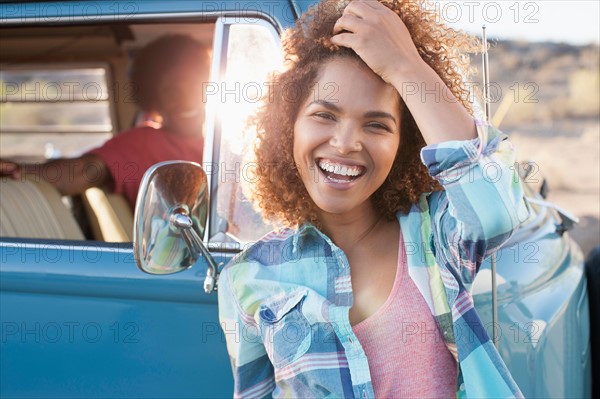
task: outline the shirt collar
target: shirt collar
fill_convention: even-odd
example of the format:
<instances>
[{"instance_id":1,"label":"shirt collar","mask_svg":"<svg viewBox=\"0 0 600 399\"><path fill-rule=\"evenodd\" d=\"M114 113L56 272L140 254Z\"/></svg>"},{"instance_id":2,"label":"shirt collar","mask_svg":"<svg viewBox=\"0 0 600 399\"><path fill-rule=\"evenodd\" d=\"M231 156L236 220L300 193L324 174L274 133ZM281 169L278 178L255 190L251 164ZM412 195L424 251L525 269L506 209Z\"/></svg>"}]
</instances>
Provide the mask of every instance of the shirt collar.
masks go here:
<instances>
[{"instance_id":1,"label":"shirt collar","mask_svg":"<svg viewBox=\"0 0 600 399\"><path fill-rule=\"evenodd\" d=\"M334 245L330 238L328 237L315 226L311 222L306 222L299 226L296 232L293 237L292 242L292 249L293 253L297 253L302 245L306 242L305 241L311 238L316 238L325 241L328 245L332 246Z\"/></svg>"}]
</instances>

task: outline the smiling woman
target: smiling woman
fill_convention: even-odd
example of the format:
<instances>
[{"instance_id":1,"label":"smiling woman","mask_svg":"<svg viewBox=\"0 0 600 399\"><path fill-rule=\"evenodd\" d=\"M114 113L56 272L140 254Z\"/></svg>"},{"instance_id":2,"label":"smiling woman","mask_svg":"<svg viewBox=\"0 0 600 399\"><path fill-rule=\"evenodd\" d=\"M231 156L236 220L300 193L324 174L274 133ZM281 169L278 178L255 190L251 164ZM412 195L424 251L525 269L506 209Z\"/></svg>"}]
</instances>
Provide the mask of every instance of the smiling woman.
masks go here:
<instances>
[{"instance_id":1,"label":"smiling woman","mask_svg":"<svg viewBox=\"0 0 600 399\"><path fill-rule=\"evenodd\" d=\"M294 129L294 160L302 181L312 200L321 211L345 219L353 212L360 212L357 208L366 206L370 208L369 198L383 184L393 165L400 144L400 99L397 91L370 70L367 66L349 58L334 58L323 66L321 76L313 87L320 88L332 83L338 90L333 101L324 100L316 93L314 101L311 96L300 106ZM323 91L313 90L318 93Z\"/></svg>"},{"instance_id":2,"label":"smiling woman","mask_svg":"<svg viewBox=\"0 0 600 399\"><path fill-rule=\"evenodd\" d=\"M288 69L274 76L272 96L268 97L255 119L258 135L255 149L259 178L252 187L254 198L266 218L289 226L269 234L235 258L222 272L219 285L220 316L234 372L236 397L523 397L475 311L469 290L481 263L504 243L527 217L520 180L512 168L515 153L504 135L489 125L474 120L463 79L468 70L464 55L472 48L473 39L441 26L434 13L407 1L325 0L302 16L284 39ZM425 92L439 91L434 101L422 101L422 93L408 93L404 88L408 82ZM491 165L500 169L496 179L485 178L485 170Z\"/></svg>"},{"instance_id":3,"label":"smiling woman","mask_svg":"<svg viewBox=\"0 0 600 399\"><path fill-rule=\"evenodd\" d=\"M336 20L332 15L342 14L335 2L326 2L321 4L320 15L306 16L305 29L311 29L311 35L290 35L284 46L287 51L287 60L294 60L291 67L271 81L272 90L257 121L259 142L255 160L261 167L258 171L260 175L249 188L266 219L292 225L308 221L318 226L320 222L314 206L300 180L293 157L293 130L300 107L299 103L308 98L321 97L331 103L337 101L340 88L331 81L323 81L321 85L315 85L320 72L318 66L333 55L348 56L367 66L354 50L334 44L332 34ZM387 219L394 219L397 210L408 211L422 193L441 189L438 182L430 176L419 157L419 151L426 143L418 128L424 129L425 134L432 132L433 137L446 130L447 126L456 126L453 130L458 134L460 125L469 125L468 134L471 138L475 135L472 121L465 109L470 110L472 105L467 99L472 98L467 86L470 69L465 55L480 48L472 37L453 31L440 24L433 10L415 9L411 2L398 2L396 6L409 30L392 33L404 37L418 37L416 49L409 52L410 57L419 57L417 64L427 60L427 69L421 65L408 71L409 76L416 70L429 71L428 86L429 90L445 91L441 97L451 99L450 108L457 108L460 121L449 120L436 126L430 126L434 120L423 107L422 92L415 92L400 99L399 118L402 145L398 149L397 160L391 171L391 176L376 192L373 199L377 209L384 209ZM420 85L420 77L408 76L396 84L396 94L405 91L406 84ZM390 65L402 65L390 57ZM272 180L269 176L279 176L279 180ZM323 22L325 17L331 17L331 21ZM407 101L412 107L411 112L406 106ZM377 28L371 33L376 36Z\"/></svg>"}]
</instances>

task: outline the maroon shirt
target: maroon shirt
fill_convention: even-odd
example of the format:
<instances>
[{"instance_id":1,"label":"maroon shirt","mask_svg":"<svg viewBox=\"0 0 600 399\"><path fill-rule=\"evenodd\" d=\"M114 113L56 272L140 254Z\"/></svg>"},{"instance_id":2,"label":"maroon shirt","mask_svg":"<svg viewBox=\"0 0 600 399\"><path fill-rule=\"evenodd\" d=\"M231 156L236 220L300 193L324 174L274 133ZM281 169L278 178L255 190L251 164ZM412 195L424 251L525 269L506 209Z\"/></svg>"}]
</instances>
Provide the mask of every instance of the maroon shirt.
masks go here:
<instances>
[{"instance_id":1,"label":"maroon shirt","mask_svg":"<svg viewBox=\"0 0 600 399\"><path fill-rule=\"evenodd\" d=\"M128 130L111 139L98 148L92 150L88 153L98 155L108 168L114 181L113 192L125 195L133 211L142 178L146 170L157 163L169 160L181 160L192 161L202 163L203 139L201 138L184 136L173 134L164 129L158 129L144 126Z\"/></svg>"}]
</instances>

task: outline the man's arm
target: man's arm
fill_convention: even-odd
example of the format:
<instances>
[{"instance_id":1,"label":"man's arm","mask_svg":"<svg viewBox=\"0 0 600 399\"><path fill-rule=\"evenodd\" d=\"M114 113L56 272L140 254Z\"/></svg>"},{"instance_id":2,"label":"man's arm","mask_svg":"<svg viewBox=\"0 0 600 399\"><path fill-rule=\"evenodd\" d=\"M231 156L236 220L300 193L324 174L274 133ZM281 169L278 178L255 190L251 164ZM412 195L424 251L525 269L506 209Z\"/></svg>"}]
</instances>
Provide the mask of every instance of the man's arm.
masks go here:
<instances>
[{"instance_id":1,"label":"man's arm","mask_svg":"<svg viewBox=\"0 0 600 399\"><path fill-rule=\"evenodd\" d=\"M0 160L0 176L9 176L17 180L27 177L46 181L51 184L63 195L74 195L83 193L88 188L108 185L112 185L113 181L109 171L107 167L99 156L94 154L86 154L78 158L54 160L46 163L30 164L24 164L22 165L12 162Z\"/></svg>"}]
</instances>

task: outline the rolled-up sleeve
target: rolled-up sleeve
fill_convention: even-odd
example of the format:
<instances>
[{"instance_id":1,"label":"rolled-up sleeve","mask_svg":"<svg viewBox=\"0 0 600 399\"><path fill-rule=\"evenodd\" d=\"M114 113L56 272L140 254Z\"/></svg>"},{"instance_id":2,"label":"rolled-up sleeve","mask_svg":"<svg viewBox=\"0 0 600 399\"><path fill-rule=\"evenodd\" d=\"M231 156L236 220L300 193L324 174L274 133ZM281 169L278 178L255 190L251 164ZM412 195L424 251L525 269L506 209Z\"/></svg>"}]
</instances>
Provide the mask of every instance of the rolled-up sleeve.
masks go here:
<instances>
[{"instance_id":1,"label":"rolled-up sleeve","mask_svg":"<svg viewBox=\"0 0 600 399\"><path fill-rule=\"evenodd\" d=\"M523 198L523 192L519 175L515 162L515 151L507 136L492 126L476 121L478 138L462 141L450 141L424 147L421 152L421 159L431 174L444 188L444 193L431 197L436 199L430 205L435 246L448 263L456 267L464 284L470 286L483 260L509 239L512 234L528 216L528 210Z\"/></svg>"}]
</instances>

